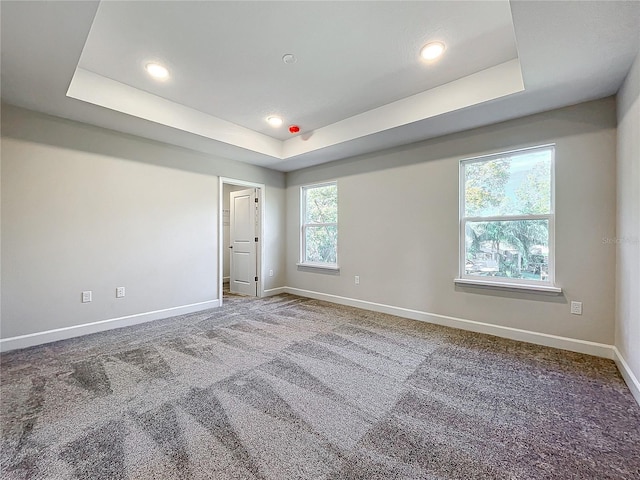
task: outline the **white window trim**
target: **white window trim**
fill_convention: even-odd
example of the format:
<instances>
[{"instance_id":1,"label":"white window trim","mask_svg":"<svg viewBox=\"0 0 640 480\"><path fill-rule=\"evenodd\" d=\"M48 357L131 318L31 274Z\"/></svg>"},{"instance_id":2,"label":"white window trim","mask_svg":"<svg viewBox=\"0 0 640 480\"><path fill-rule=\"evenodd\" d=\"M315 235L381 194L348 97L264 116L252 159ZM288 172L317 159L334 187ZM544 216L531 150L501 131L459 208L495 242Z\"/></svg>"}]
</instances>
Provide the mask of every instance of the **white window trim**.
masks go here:
<instances>
[{"instance_id":1,"label":"white window trim","mask_svg":"<svg viewBox=\"0 0 640 480\"><path fill-rule=\"evenodd\" d=\"M548 285L543 285L523 284L508 282L493 282L489 281L465 278L457 278L453 280L455 284L466 286L491 288L503 290L518 290L536 292L553 293L558 294L562 293L562 289L559 287Z\"/></svg>"},{"instance_id":2,"label":"white window trim","mask_svg":"<svg viewBox=\"0 0 640 480\"><path fill-rule=\"evenodd\" d=\"M324 223L313 223L305 224L306 210L306 191L309 189L335 185L338 189L338 180L314 184L304 185L300 187L300 243L299 261L296 265L300 267L318 269L331 270L335 271L339 270L339 259L338 240L336 240L336 263L305 262L306 244L306 239L305 232L307 227L330 226L334 225L338 231L338 222Z\"/></svg>"},{"instance_id":3,"label":"white window trim","mask_svg":"<svg viewBox=\"0 0 640 480\"><path fill-rule=\"evenodd\" d=\"M339 271L340 267L336 264L309 263L303 263L299 262L295 264L298 265L296 266L303 268L308 268L322 270Z\"/></svg>"},{"instance_id":4,"label":"white window trim","mask_svg":"<svg viewBox=\"0 0 640 480\"><path fill-rule=\"evenodd\" d=\"M534 292L555 293L560 294L563 290L555 284L555 144L547 144L490 154L461 160L459 164L459 267L458 278L454 279L454 283L463 285L514 290L524 290ZM483 162L529 151L542 150L551 149L550 187L551 193L549 214L537 215L520 215L476 217L465 217L465 166L469 164ZM549 269L547 281L501 277L480 277L476 275L469 275L465 273L466 255L465 235L467 222L515 221L513 220L549 220Z\"/></svg>"}]
</instances>

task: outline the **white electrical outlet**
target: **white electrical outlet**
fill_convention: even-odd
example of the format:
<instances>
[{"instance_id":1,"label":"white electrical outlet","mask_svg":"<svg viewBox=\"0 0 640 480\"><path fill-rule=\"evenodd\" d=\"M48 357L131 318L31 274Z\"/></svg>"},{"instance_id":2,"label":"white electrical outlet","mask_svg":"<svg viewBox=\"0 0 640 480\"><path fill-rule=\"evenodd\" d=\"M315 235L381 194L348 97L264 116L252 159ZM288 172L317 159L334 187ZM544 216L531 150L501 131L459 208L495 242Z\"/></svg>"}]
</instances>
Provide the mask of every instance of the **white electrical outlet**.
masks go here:
<instances>
[{"instance_id":1,"label":"white electrical outlet","mask_svg":"<svg viewBox=\"0 0 640 480\"><path fill-rule=\"evenodd\" d=\"M273 277L273 271L271 268L269 271L269 277Z\"/></svg>"},{"instance_id":2,"label":"white electrical outlet","mask_svg":"<svg viewBox=\"0 0 640 480\"><path fill-rule=\"evenodd\" d=\"M116 298L121 298L125 297L125 287L117 287L116 290Z\"/></svg>"},{"instance_id":3,"label":"white electrical outlet","mask_svg":"<svg viewBox=\"0 0 640 480\"><path fill-rule=\"evenodd\" d=\"M360 278L357 274L355 277L355 284L358 285L359 285L360 281Z\"/></svg>"},{"instance_id":4,"label":"white electrical outlet","mask_svg":"<svg viewBox=\"0 0 640 480\"><path fill-rule=\"evenodd\" d=\"M571 314L580 315L582 315L582 302L575 301L571 301Z\"/></svg>"},{"instance_id":5,"label":"white electrical outlet","mask_svg":"<svg viewBox=\"0 0 640 480\"><path fill-rule=\"evenodd\" d=\"M82 294L82 303L87 303L92 302L92 291L83 291Z\"/></svg>"}]
</instances>

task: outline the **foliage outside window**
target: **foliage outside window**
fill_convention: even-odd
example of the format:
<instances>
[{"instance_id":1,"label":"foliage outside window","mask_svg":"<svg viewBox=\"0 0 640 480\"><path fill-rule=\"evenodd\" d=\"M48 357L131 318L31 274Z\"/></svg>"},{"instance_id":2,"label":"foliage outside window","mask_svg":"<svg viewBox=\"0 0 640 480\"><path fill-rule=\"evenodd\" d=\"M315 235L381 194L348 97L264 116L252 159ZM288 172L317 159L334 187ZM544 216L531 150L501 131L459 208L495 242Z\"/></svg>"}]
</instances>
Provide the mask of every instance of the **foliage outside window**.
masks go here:
<instances>
[{"instance_id":1,"label":"foliage outside window","mask_svg":"<svg viewBox=\"0 0 640 480\"><path fill-rule=\"evenodd\" d=\"M327 266L337 266L338 207L337 188L337 183L333 182L324 184L307 186L301 188L301 208L302 212L301 231L301 264Z\"/></svg>"},{"instance_id":2,"label":"foliage outside window","mask_svg":"<svg viewBox=\"0 0 640 480\"><path fill-rule=\"evenodd\" d=\"M554 263L553 239L554 225L554 146L546 146L461 161L461 249L460 274L461 278L497 283L517 283L535 285L553 285Z\"/></svg>"}]
</instances>

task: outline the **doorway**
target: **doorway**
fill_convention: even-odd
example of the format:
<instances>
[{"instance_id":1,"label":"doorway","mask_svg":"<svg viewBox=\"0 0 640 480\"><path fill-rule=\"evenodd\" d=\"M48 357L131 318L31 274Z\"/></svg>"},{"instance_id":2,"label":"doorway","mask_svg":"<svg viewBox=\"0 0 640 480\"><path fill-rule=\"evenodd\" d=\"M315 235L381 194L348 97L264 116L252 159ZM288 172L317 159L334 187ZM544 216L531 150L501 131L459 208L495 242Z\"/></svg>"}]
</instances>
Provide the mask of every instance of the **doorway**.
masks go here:
<instances>
[{"instance_id":1,"label":"doorway","mask_svg":"<svg viewBox=\"0 0 640 480\"><path fill-rule=\"evenodd\" d=\"M219 299L222 306L225 292L242 295L259 297L263 295L264 287L262 276L262 261L264 257L264 243L263 239L264 225L264 185L241 180L220 177L219 188L219 248Z\"/></svg>"}]
</instances>

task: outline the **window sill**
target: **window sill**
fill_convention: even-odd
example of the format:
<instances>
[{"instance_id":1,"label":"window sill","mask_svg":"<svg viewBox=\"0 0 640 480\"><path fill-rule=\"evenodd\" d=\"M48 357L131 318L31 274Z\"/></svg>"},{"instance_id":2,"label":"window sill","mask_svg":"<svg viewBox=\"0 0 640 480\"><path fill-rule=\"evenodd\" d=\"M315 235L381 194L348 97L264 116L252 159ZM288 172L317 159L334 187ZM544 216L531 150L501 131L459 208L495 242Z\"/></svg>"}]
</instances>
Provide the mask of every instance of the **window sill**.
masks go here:
<instances>
[{"instance_id":1,"label":"window sill","mask_svg":"<svg viewBox=\"0 0 640 480\"><path fill-rule=\"evenodd\" d=\"M295 265L299 266L297 267L321 270L339 271L341 268L337 265L322 264L306 263L298 263Z\"/></svg>"},{"instance_id":2,"label":"window sill","mask_svg":"<svg viewBox=\"0 0 640 480\"><path fill-rule=\"evenodd\" d=\"M453 282L456 284L484 288L490 288L502 290L509 290L524 291L532 293L551 294L558 295L562 293L562 288L548 285L536 285L515 283L499 282L494 282L478 280L456 278Z\"/></svg>"}]
</instances>

